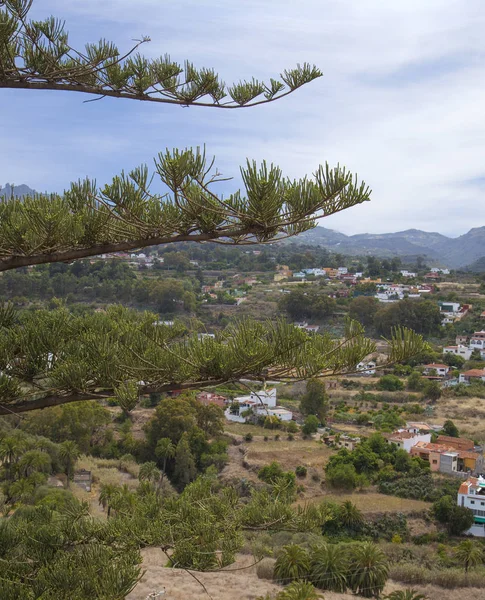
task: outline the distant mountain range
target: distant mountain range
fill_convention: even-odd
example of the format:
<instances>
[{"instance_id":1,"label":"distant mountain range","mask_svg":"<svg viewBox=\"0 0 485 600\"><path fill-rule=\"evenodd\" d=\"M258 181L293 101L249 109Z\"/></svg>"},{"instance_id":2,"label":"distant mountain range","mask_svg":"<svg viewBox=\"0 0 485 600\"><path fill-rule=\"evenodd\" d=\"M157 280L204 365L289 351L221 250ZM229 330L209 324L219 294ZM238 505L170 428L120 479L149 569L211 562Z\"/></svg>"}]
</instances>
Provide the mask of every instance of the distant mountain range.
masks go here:
<instances>
[{"instance_id":1,"label":"distant mountain range","mask_svg":"<svg viewBox=\"0 0 485 600\"><path fill-rule=\"evenodd\" d=\"M32 195L36 193L33 189L24 184L17 186L14 185L13 187L7 183L4 187L0 186L0 197L5 196L3 197L10 198L13 196L20 198L28 195Z\"/></svg>"},{"instance_id":2,"label":"distant mountain range","mask_svg":"<svg viewBox=\"0 0 485 600\"><path fill-rule=\"evenodd\" d=\"M410 229L402 232L379 234L360 234L349 236L327 228L317 227L289 240L288 243L321 246L331 251L349 255L372 255L380 257L390 257L397 256L411 261L421 256L427 259L430 263L449 268L469 268L474 271L485 271L485 226L472 229L467 233L457 238L450 238L439 233ZM35 190L24 184L13 187L13 196L20 197L35 194ZM12 197L12 189L9 183L0 188L0 196Z\"/></svg>"},{"instance_id":3,"label":"distant mountain range","mask_svg":"<svg viewBox=\"0 0 485 600\"><path fill-rule=\"evenodd\" d=\"M467 233L457 238L450 238L441 234L413 229L395 233L375 234L359 234L350 236L322 227L318 226L314 229L306 232L292 239L292 243L297 244L319 245L331 251L349 255L372 255L380 257L391 257L396 256L410 260L414 259L419 256L426 258L431 263L451 268L463 268L476 262L478 266L485 263L485 226L472 229Z\"/></svg>"}]
</instances>

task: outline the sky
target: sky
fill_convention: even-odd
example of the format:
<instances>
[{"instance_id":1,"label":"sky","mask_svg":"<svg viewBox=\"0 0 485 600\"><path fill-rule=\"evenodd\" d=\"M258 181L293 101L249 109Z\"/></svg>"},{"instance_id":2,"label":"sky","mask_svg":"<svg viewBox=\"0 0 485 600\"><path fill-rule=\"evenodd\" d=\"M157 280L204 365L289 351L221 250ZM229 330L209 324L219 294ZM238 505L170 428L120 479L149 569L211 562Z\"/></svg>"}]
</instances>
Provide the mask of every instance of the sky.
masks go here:
<instances>
[{"instance_id":1,"label":"sky","mask_svg":"<svg viewBox=\"0 0 485 600\"><path fill-rule=\"evenodd\" d=\"M239 168L248 158L277 164L291 179L311 175L321 163L344 165L372 187L371 201L320 221L320 225L348 234L393 232L412 228L435 231L454 237L485 224L485 12L481 0L203 0L34 0L31 16L39 20L52 14L65 20L73 47L104 38L114 41L123 52L129 49L135 39L147 34L153 40L142 47L143 54L155 58L168 52L175 61L191 60L197 66L213 67L227 83L257 77L266 80L301 62L315 63L325 75L280 101L258 107L229 111L208 108L182 107L113 99L84 103L90 97L67 92L0 90L0 183L26 184L39 191L62 192L73 181L89 176L102 185L114 175L144 163L153 166L153 157L167 148L205 146L224 175L235 179L225 191L233 191L240 186Z\"/></svg>"}]
</instances>

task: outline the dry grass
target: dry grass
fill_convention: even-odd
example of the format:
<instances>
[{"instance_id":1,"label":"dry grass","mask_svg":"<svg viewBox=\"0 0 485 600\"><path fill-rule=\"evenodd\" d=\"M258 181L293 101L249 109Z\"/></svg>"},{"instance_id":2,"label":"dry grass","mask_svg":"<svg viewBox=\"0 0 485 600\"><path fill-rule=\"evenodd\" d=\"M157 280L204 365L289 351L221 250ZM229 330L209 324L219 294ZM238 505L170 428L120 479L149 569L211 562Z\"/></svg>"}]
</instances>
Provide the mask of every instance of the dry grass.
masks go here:
<instances>
[{"instance_id":1,"label":"dry grass","mask_svg":"<svg viewBox=\"0 0 485 600\"><path fill-rule=\"evenodd\" d=\"M485 417L485 399L473 397L463 397L447 396L440 399L436 406L434 416L428 421L438 424L443 424L445 420L449 419L453 420L459 429L462 436L467 436L485 443L485 429L482 424Z\"/></svg>"},{"instance_id":2,"label":"dry grass","mask_svg":"<svg viewBox=\"0 0 485 600\"><path fill-rule=\"evenodd\" d=\"M86 492L84 489L73 483L71 485L71 490L78 499L89 502L90 506L90 511L93 516L100 518L107 518L99 503L99 493L101 485L106 484L122 485L125 484L131 489L135 489L138 485L138 481L137 477L139 466L135 463L129 463L130 474L118 468L120 461L116 460L98 459L88 456L82 455L77 463L77 468L91 471L93 476L93 484L90 492Z\"/></svg>"},{"instance_id":3,"label":"dry grass","mask_svg":"<svg viewBox=\"0 0 485 600\"><path fill-rule=\"evenodd\" d=\"M303 465L309 468L322 469L326 464L334 451L314 439L287 441L286 436L278 441L254 441L248 445L247 460L252 464L262 466L275 461L279 462L286 470L292 470L299 465Z\"/></svg>"},{"instance_id":4,"label":"dry grass","mask_svg":"<svg viewBox=\"0 0 485 600\"><path fill-rule=\"evenodd\" d=\"M207 593L201 585L189 572L179 569L168 569L163 566L166 562L166 557L159 548L147 548L142 550L143 562L143 568L146 572L141 581L127 597L127 600L145 600L150 593L157 592L165 588L165 594L159 598L166 600L206 600L210 597L214 600L255 600L259 596L263 596L267 593L274 594L282 589L268 580L257 578L257 566L250 566L255 562L252 556L239 556L236 562L225 570L215 573L193 573L206 587ZM426 594L430 600L454 600L458 597L462 600L477 600L483 597L483 588L464 588L452 590L432 585L417 585L405 584L389 581L384 590L385 594L408 587L413 587L417 591ZM325 600L355 600L355 596L349 593L341 594L330 592L324 592Z\"/></svg>"},{"instance_id":5,"label":"dry grass","mask_svg":"<svg viewBox=\"0 0 485 600\"><path fill-rule=\"evenodd\" d=\"M231 434L243 436L250 432L254 436L263 437L265 436L272 437L277 434L284 435L284 432L276 430L270 430L253 424L237 423L226 421L224 425L224 431Z\"/></svg>"},{"instance_id":6,"label":"dry grass","mask_svg":"<svg viewBox=\"0 0 485 600\"><path fill-rule=\"evenodd\" d=\"M108 484L121 485L126 484L132 489L136 488L138 485L137 475L138 477L139 466L133 462L128 465L129 472L119 469L120 461L116 460L98 459L88 456L82 455L77 463L77 469L84 469L92 472L93 482L98 485Z\"/></svg>"},{"instance_id":7,"label":"dry grass","mask_svg":"<svg viewBox=\"0 0 485 600\"><path fill-rule=\"evenodd\" d=\"M311 498L311 502L330 501L341 503L347 500L351 500L362 512L367 514L385 512L397 512L410 513L417 512L429 509L431 504L426 502L410 499L405 499L378 493L379 492L364 492L362 493L325 493Z\"/></svg>"}]
</instances>

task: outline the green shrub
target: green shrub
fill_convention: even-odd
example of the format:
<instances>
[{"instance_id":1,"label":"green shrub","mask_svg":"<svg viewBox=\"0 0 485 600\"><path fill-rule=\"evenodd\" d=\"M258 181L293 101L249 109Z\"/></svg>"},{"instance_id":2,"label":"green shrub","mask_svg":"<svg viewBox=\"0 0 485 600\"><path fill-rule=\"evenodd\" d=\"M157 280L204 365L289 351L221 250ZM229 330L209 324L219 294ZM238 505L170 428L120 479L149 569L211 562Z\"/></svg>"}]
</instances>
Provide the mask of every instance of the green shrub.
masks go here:
<instances>
[{"instance_id":1,"label":"green shrub","mask_svg":"<svg viewBox=\"0 0 485 600\"><path fill-rule=\"evenodd\" d=\"M247 442L251 442L253 439L253 434L249 432L246 435L245 433L244 440Z\"/></svg>"},{"instance_id":2,"label":"green shrub","mask_svg":"<svg viewBox=\"0 0 485 600\"><path fill-rule=\"evenodd\" d=\"M297 476L302 478L306 477L307 473L307 468L304 466L300 465L295 468L295 472Z\"/></svg>"},{"instance_id":3,"label":"green shrub","mask_svg":"<svg viewBox=\"0 0 485 600\"><path fill-rule=\"evenodd\" d=\"M349 490L349 491L355 489L357 482L357 473L355 467L350 464L343 464L337 465L330 469L327 468L326 475L326 480L330 486L336 489Z\"/></svg>"},{"instance_id":4,"label":"green shrub","mask_svg":"<svg viewBox=\"0 0 485 600\"><path fill-rule=\"evenodd\" d=\"M305 420L304 424L302 428L302 432L306 435L310 435L317 432L319 424L319 419L314 415L309 415Z\"/></svg>"},{"instance_id":5,"label":"green shrub","mask_svg":"<svg viewBox=\"0 0 485 600\"><path fill-rule=\"evenodd\" d=\"M377 385L377 389L381 391L389 391L391 392L396 391L400 391L404 389L404 383L396 375L388 374L390 375L385 375L379 378Z\"/></svg>"},{"instance_id":6,"label":"green shrub","mask_svg":"<svg viewBox=\"0 0 485 600\"><path fill-rule=\"evenodd\" d=\"M265 558L257 565L256 570L257 578L267 580L272 580L274 577L274 570L275 560L271 558Z\"/></svg>"}]
</instances>

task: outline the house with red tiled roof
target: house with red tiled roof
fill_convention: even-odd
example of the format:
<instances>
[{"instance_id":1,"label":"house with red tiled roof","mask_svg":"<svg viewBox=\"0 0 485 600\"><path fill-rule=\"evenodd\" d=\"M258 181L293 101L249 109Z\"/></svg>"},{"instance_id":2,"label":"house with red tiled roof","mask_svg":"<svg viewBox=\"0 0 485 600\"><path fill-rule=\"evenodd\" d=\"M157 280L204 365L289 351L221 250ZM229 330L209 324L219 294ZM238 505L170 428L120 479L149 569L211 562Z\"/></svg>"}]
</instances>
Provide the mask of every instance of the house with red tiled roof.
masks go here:
<instances>
[{"instance_id":1,"label":"house with red tiled roof","mask_svg":"<svg viewBox=\"0 0 485 600\"><path fill-rule=\"evenodd\" d=\"M444 364L436 363L432 363L424 366L423 374L430 376L434 375L441 378L446 377L450 370L450 367Z\"/></svg>"},{"instance_id":2,"label":"house with red tiled roof","mask_svg":"<svg viewBox=\"0 0 485 600\"><path fill-rule=\"evenodd\" d=\"M431 471L436 472L441 472L449 474L458 473L458 452L440 444L419 442L411 449L410 454L414 457L418 457L429 463Z\"/></svg>"},{"instance_id":3,"label":"house with red tiled roof","mask_svg":"<svg viewBox=\"0 0 485 600\"><path fill-rule=\"evenodd\" d=\"M485 479L481 477L470 477L460 485L457 497L457 502L458 506L466 507L472 511L474 516L474 525L465 533L478 537L485 537Z\"/></svg>"},{"instance_id":4,"label":"house with red tiled roof","mask_svg":"<svg viewBox=\"0 0 485 600\"><path fill-rule=\"evenodd\" d=\"M197 395L197 400L202 404L206 406L212 404L216 405L222 408L224 408L227 402L227 398L219 394L208 392L202 392Z\"/></svg>"},{"instance_id":5,"label":"house with red tiled roof","mask_svg":"<svg viewBox=\"0 0 485 600\"><path fill-rule=\"evenodd\" d=\"M450 447L455 448L459 450L469 450L473 451L475 446L474 441L466 438L454 437L442 435L438 435L437 440L437 444L445 444Z\"/></svg>"},{"instance_id":6,"label":"house with red tiled roof","mask_svg":"<svg viewBox=\"0 0 485 600\"><path fill-rule=\"evenodd\" d=\"M483 454L473 451L474 447L470 450L456 447L459 443L455 443L455 447L447 443L430 443L418 442L411 450L410 454L429 462L431 471L437 471L448 474L459 473L482 473L484 466ZM449 439L445 436L441 437L445 439Z\"/></svg>"},{"instance_id":7,"label":"house with red tiled roof","mask_svg":"<svg viewBox=\"0 0 485 600\"><path fill-rule=\"evenodd\" d=\"M465 360L469 360L472 354L472 350L466 346L460 344L458 345L445 346L443 349L443 354L453 354L461 357Z\"/></svg>"},{"instance_id":8,"label":"house with red tiled roof","mask_svg":"<svg viewBox=\"0 0 485 600\"><path fill-rule=\"evenodd\" d=\"M475 381L481 381L485 382L485 369L471 369L459 375L459 383L469 384Z\"/></svg>"},{"instance_id":9,"label":"house with red tiled roof","mask_svg":"<svg viewBox=\"0 0 485 600\"><path fill-rule=\"evenodd\" d=\"M420 442L428 443L431 442L431 434L424 432L418 432L406 429L400 429L386 436L389 444L395 444L399 448L404 450L409 453L410 453L413 446Z\"/></svg>"}]
</instances>

